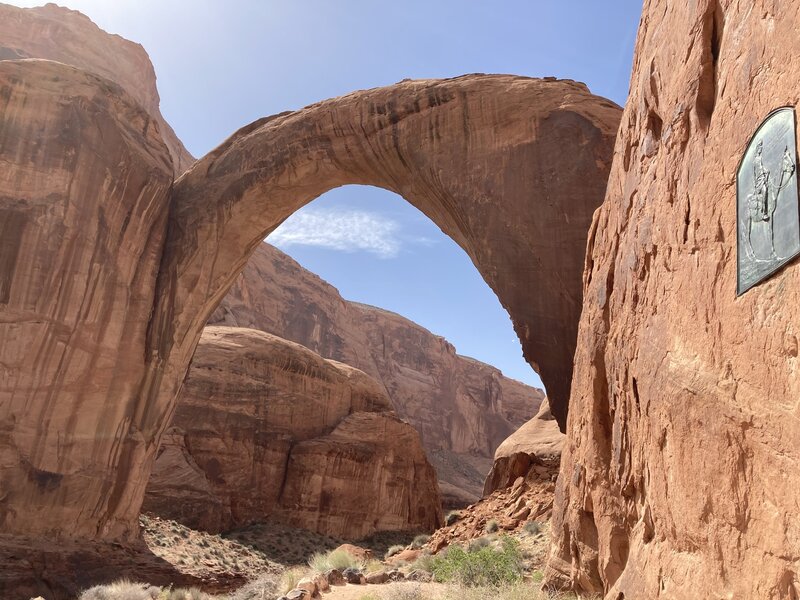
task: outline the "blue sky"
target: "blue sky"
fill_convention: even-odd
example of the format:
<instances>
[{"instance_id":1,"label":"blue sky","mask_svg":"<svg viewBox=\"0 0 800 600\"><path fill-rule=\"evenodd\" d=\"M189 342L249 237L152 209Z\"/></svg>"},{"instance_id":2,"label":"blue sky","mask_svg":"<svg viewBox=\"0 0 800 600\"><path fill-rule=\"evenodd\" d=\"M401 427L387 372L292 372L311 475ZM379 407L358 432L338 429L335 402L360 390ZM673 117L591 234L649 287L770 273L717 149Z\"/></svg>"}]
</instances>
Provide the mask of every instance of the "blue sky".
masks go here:
<instances>
[{"instance_id":1,"label":"blue sky","mask_svg":"<svg viewBox=\"0 0 800 600\"><path fill-rule=\"evenodd\" d=\"M564 77L586 82L592 91L623 105L627 94L635 35L641 11L641 0L596 1L521 0L492 2L468 0L382 2L369 0L64 0L58 3L84 12L104 29L142 44L151 56L158 78L162 112L192 153L201 157L241 126L263 116L303 106L358 89L390 84L406 78L435 78L477 72ZM509 318L465 254L420 213L394 194L374 188L350 186L329 192L289 219L270 239L304 265L337 287L344 297L399 312L451 341L459 352L498 366L509 376L540 386L540 380L524 361ZM11 0L12 5L33 6L41 3Z\"/></svg>"}]
</instances>

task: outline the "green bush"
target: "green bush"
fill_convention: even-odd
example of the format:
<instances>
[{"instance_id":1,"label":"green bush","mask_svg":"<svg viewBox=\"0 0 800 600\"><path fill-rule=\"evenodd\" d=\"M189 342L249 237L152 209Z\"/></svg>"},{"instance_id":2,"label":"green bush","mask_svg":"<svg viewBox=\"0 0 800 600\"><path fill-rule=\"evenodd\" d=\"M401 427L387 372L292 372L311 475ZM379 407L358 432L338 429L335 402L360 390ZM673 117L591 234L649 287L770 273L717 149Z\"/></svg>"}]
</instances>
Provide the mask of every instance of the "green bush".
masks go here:
<instances>
[{"instance_id":1,"label":"green bush","mask_svg":"<svg viewBox=\"0 0 800 600\"><path fill-rule=\"evenodd\" d=\"M421 570L430 573L433 571L434 556L427 551L426 551L421 554L411 566L411 570Z\"/></svg>"},{"instance_id":2,"label":"green bush","mask_svg":"<svg viewBox=\"0 0 800 600\"><path fill-rule=\"evenodd\" d=\"M461 517L460 511L455 510L448 512L445 518L445 525L450 526L457 522Z\"/></svg>"},{"instance_id":3,"label":"green bush","mask_svg":"<svg viewBox=\"0 0 800 600\"><path fill-rule=\"evenodd\" d=\"M488 533L494 533L498 531L499 529L499 525L497 521L495 520L491 520L486 523L485 528L485 532Z\"/></svg>"},{"instance_id":4,"label":"green bush","mask_svg":"<svg viewBox=\"0 0 800 600\"><path fill-rule=\"evenodd\" d=\"M451 546L444 552L434 557L432 565L432 570L435 581L456 583L467 587L484 586L497 586L519 582L522 576L522 562L518 541L508 537L502 537L499 550L489 546L472 551L464 549L456 545Z\"/></svg>"}]
</instances>

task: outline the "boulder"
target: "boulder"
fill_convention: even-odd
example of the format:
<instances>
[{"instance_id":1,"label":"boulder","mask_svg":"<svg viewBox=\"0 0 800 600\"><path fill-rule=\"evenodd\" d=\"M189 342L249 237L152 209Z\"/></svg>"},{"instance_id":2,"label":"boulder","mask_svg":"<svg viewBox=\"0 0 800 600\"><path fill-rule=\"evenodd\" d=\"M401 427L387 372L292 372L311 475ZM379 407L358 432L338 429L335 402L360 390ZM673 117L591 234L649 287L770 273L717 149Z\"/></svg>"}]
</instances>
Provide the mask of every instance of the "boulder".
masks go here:
<instances>
[{"instance_id":1,"label":"boulder","mask_svg":"<svg viewBox=\"0 0 800 600\"><path fill-rule=\"evenodd\" d=\"M484 484L483 495L487 496L497 490L510 486L516 481L520 481L529 476L536 477L549 477L553 470L559 463L564 442L566 436L562 434L550 410L549 403L546 398L542 403L536 416L525 424L500 444L495 453L493 464Z\"/></svg>"},{"instance_id":2,"label":"boulder","mask_svg":"<svg viewBox=\"0 0 800 600\"><path fill-rule=\"evenodd\" d=\"M342 573L345 580L348 584L362 585L366 583L366 577L360 570L352 568L346 568Z\"/></svg>"},{"instance_id":3,"label":"boulder","mask_svg":"<svg viewBox=\"0 0 800 600\"><path fill-rule=\"evenodd\" d=\"M331 569L324 574L330 586L338 586L347 584L342 573L339 569Z\"/></svg>"},{"instance_id":4,"label":"boulder","mask_svg":"<svg viewBox=\"0 0 800 600\"><path fill-rule=\"evenodd\" d=\"M380 570L378 571L365 574L365 580L367 584L382 584L392 580L388 572L384 570Z\"/></svg>"},{"instance_id":5,"label":"boulder","mask_svg":"<svg viewBox=\"0 0 800 600\"><path fill-rule=\"evenodd\" d=\"M299 345L252 329L207 326L199 345L170 429L156 459L143 509L203 530L217 532L272 517L326 535L357 539L381 530L433 530L442 522L435 472L426 459L415 430L394 415L382 386L359 370L324 358ZM341 547L361 560L367 560L369 551L348 545Z\"/></svg>"}]
</instances>

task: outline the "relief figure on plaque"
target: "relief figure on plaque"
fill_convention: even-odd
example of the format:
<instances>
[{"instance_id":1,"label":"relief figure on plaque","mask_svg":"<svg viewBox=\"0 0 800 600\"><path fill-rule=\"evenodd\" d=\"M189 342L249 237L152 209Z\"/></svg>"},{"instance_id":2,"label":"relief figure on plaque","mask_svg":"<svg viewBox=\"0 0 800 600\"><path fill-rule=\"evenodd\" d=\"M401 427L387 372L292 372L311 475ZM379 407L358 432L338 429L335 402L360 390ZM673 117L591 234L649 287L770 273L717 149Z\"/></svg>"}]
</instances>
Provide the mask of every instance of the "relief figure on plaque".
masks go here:
<instances>
[{"instance_id":1,"label":"relief figure on plaque","mask_svg":"<svg viewBox=\"0 0 800 600\"><path fill-rule=\"evenodd\" d=\"M756 154L753 160L753 191L747 198L748 215L746 248L749 258L756 261L767 261L780 260L775 251L774 238L774 222L773 217L777 208L781 193L790 183L795 170L795 165L787 146L783 154L780 176L776 183L772 178L769 170L764 166L762 156L763 142L759 142L756 149ZM768 237L770 248L770 257L758 257L753 249L752 240L754 226L759 226L762 234Z\"/></svg>"}]
</instances>

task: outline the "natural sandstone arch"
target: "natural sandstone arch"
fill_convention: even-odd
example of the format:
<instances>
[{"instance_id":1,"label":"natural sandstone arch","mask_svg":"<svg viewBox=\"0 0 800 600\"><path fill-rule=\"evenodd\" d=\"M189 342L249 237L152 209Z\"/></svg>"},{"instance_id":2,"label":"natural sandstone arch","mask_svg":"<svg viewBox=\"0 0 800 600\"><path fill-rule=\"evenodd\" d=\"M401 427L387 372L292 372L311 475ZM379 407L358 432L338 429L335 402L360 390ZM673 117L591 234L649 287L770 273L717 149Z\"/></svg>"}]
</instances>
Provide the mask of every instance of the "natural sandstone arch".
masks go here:
<instances>
[{"instance_id":1,"label":"natural sandstone arch","mask_svg":"<svg viewBox=\"0 0 800 600\"><path fill-rule=\"evenodd\" d=\"M581 308L581 284L586 236L592 215L603 195L620 109L611 102L591 95L582 83L507 76L472 75L448 80L405 81L392 86L359 92L258 121L242 129L200 161L176 183L166 251L159 282L159 298L151 331L150 349L157 364L169 363L163 373L171 381L171 368L184 372L200 330L259 242L292 213L330 189L348 184L374 185L397 193L423 212L464 249L511 316L528 362L539 372L552 399L554 415L565 424L578 315ZM165 407L174 391L162 390ZM163 413L157 409L150 418L160 421Z\"/></svg>"},{"instance_id":2,"label":"natural sandstone arch","mask_svg":"<svg viewBox=\"0 0 800 600\"><path fill-rule=\"evenodd\" d=\"M27 307L32 294L23 295L28 276L50 266L45 252L27 269L15 268L16 255L0 256L0 291L11 291L7 314L0 314L0 335L17 319L39 319L45 340L16 340L7 350L41 345L52 371L17 360L3 373L10 385L0 385L0 469L6 493L0 500L0 529L7 532L117 538L133 536L149 470L204 323L260 241L294 211L331 188L350 183L371 184L394 191L419 208L464 248L511 316L529 362L536 365L552 398L554 413L564 420L581 299L581 279L586 238L593 211L602 200L621 109L574 82L505 76L472 75L449 80L410 81L353 94L261 120L242 129L188 171L171 190L166 236L163 229L166 203L153 201L135 214L121 209L142 197L123 180L128 159L92 165L107 176L95 175L79 191L98 197L88 218L99 230L138 227L146 233L121 239L102 237L102 252L91 254L92 264L135 265L133 276L98 310L96 288L108 279L87 278L81 263L73 262L53 275L79 291L76 317L62 324L61 305ZM98 95L104 98L125 94L97 77L90 80L100 92L82 91L87 100L59 97L58 88L38 86L30 87L50 96L54 116L46 124L53 129L70 118L60 112L65 107L87 118L77 122L76 145L93 129ZM19 242L34 245L44 236L90 246L93 240L65 228L56 214L28 220ZM20 157L35 127L9 138L8 157ZM28 153L34 164L19 167L22 178L47 166L53 156ZM18 62L6 73L9 90L27 77L29 65ZM23 193L34 198L56 198L46 177ZM77 70L48 63L60 78L84 80ZM19 175L8 176L0 192L14 201ZM88 166L69 162L63 180L77 179ZM121 323L131 323L135 334L106 339ZM104 110L115 117L114 128L124 130L124 115L113 106ZM124 137L132 152L143 144L133 132ZM81 194L65 195L65 206L81 206ZM145 165L151 176L163 177L166 168ZM50 416L57 408L59 431L50 431ZM9 98L24 106L24 93L15 91ZM28 210L11 203L10 217ZM137 130L153 135L149 121ZM64 363L59 357L74 355L82 359ZM121 189L126 201L114 199Z\"/></svg>"}]
</instances>

